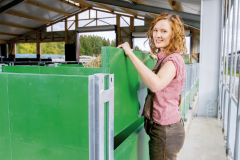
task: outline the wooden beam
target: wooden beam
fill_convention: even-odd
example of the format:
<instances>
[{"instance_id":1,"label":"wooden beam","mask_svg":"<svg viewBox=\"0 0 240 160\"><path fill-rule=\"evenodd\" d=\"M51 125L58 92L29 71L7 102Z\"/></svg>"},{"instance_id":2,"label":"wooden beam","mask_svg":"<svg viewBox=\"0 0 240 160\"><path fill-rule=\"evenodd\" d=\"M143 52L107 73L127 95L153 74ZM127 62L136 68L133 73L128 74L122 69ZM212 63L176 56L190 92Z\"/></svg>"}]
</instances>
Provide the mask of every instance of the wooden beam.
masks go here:
<instances>
[{"instance_id":1,"label":"wooden beam","mask_svg":"<svg viewBox=\"0 0 240 160\"><path fill-rule=\"evenodd\" d=\"M174 10L179 11L183 11L182 6L180 4L179 5L177 1L173 0L167 0L169 4L172 8Z\"/></svg>"},{"instance_id":2,"label":"wooden beam","mask_svg":"<svg viewBox=\"0 0 240 160\"><path fill-rule=\"evenodd\" d=\"M55 32L52 32L60 38L64 40L65 40L62 36Z\"/></svg>"},{"instance_id":3,"label":"wooden beam","mask_svg":"<svg viewBox=\"0 0 240 160\"><path fill-rule=\"evenodd\" d=\"M80 0L71 0L77 3L81 3L80 4L90 8L92 8L92 5L84 1Z\"/></svg>"},{"instance_id":4,"label":"wooden beam","mask_svg":"<svg viewBox=\"0 0 240 160\"><path fill-rule=\"evenodd\" d=\"M48 27L53 25L64 20L65 18L64 19L60 19L60 20L48 25L42 27L35 30L35 31L28 33L27 34L15 39L9 42L11 43L15 42L20 39L26 36L32 35L33 34L37 32L38 31L40 31L47 28ZM75 15L75 14L79 14L87 10L88 9L83 9L85 10L82 10L78 12L73 15L68 16L67 18L69 18Z\"/></svg>"},{"instance_id":5,"label":"wooden beam","mask_svg":"<svg viewBox=\"0 0 240 160\"><path fill-rule=\"evenodd\" d=\"M78 26L78 20L79 22L78 18L78 14L76 14L75 17L75 28L79 27Z\"/></svg>"},{"instance_id":6,"label":"wooden beam","mask_svg":"<svg viewBox=\"0 0 240 160\"><path fill-rule=\"evenodd\" d=\"M193 29L192 31L196 33L200 33L200 30Z\"/></svg>"},{"instance_id":7,"label":"wooden beam","mask_svg":"<svg viewBox=\"0 0 240 160\"><path fill-rule=\"evenodd\" d=\"M9 23L1 22L0 21L0 25L4 26L17 28L22 29L34 31L34 29L32 28L22 26Z\"/></svg>"},{"instance_id":8,"label":"wooden beam","mask_svg":"<svg viewBox=\"0 0 240 160\"><path fill-rule=\"evenodd\" d=\"M192 55L193 57L198 60L198 59L193 53Z\"/></svg>"},{"instance_id":9,"label":"wooden beam","mask_svg":"<svg viewBox=\"0 0 240 160\"><path fill-rule=\"evenodd\" d=\"M65 44L68 44L68 22L66 17L65 22Z\"/></svg>"},{"instance_id":10,"label":"wooden beam","mask_svg":"<svg viewBox=\"0 0 240 160\"><path fill-rule=\"evenodd\" d=\"M51 21L39 18L24 14L12 11L7 11L3 13L9 14L15 16L21 17L34 20L37 21L39 21L45 23L51 23Z\"/></svg>"},{"instance_id":11,"label":"wooden beam","mask_svg":"<svg viewBox=\"0 0 240 160\"><path fill-rule=\"evenodd\" d=\"M100 3L94 2L93 3L95 4L102 8L103 8L111 12L115 11L110 7L106 5Z\"/></svg>"},{"instance_id":12,"label":"wooden beam","mask_svg":"<svg viewBox=\"0 0 240 160\"><path fill-rule=\"evenodd\" d=\"M200 41L194 36L192 37L200 43Z\"/></svg>"},{"instance_id":13,"label":"wooden beam","mask_svg":"<svg viewBox=\"0 0 240 160\"><path fill-rule=\"evenodd\" d=\"M67 13L57 9L44 5L30 0L26 0L28 1L25 1L25 3L36 6L40 8L41 8L54 12L64 15L69 16L69 13Z\"/></svg>"},{"instance_id":14,"label":"wooden beam","mask_svg":"<svg viewBox=\"0 0 240 160\"><path fill-rule=\"evenodd\" d=\"M12 34L1 32L0 31L0 35L8 36L15 37L21 37L18 35Z\"/></svg>"},{"instance_id":15,"label":"wooden beam","mask_svg":"<svg viewBox=\"0 0 240 160\"><path fill-rule=\"evenodd\" d=\"M0 40L0 44L7 44L7 40Z\"/></svg>"},{"instance_id":16,"label":"wooden beam","mask_svg":"<svg viewBox=\"0 0 240 160\"><path fill-rule=\"evenodd\" d=\"M130 36L124 29L120 28L127 36Z\"/></svg>"},{"instance_id":17,"label":"wooden beam","mask_svg":"<svg viewBox=\"0 0 240 160\"><path fill-rule=\"evenodd\" d=\"M137 18L139 17L134 17L136 19L142 20L147 22L151 22L153 21L149 19ZM133 17L131 16L123 14L115 13L111 13L112 14L119 15L127 17ZM94 10L103 12L108 13L110 13L110 12L102 10L96 9L92 9Z\"/></svg>"},{"instance_id":18,"label":"wooden beam","mask_svg":"<svg viewBox=\"0 0 240 160\"><path fill-rule=\"evenodd\" d=\"M74 4L69 2L70 1L62 0L56 0L62 2L63 3L71 6L81 10L85 8L85 5L84 7L80 6Z\"/></svg>"},{"instance_id":19,"label":"wooden beam","mask_svg":"<svg viewBox=\"0 0 240 160\"><path fill-rule=\"evenodd\" d=\"M39 40L42 41L46 38L52 33L50 31L49 33L44 36L44 37Z\"/></svg>"},{"instance_id":20,"label":"wooden beam","mask_svg":"<svg viewBox=\"0 0 240 160\"><path fill-rule=\"evenodd\" d=\"M120 16L118 13L116 17L117 33L117 39L116 37L117 41L117 46L120 45L121 41L120 43L121 38L120 40L121 35L120 26Z\"/></svg>"},{"instance_id":21,"label":"wooden beam","mask_svg":"<svg viewBox=\"0 0 240 160\"><path fill-rule=\"evenodd\" d=\"M153 18L157 18L158 15L157 14L149 13Z\"/></svg>"},{"instance_id":22,"label":"wooden beam","mask_svg":"<svg viewBox=\"0 0 240 160\"><path fill-rule=\"evenodd\" d=\"M70 40L72 36L77 32L73 31L72 33L68 38L68 40Z\"/></svg>"},{"instance_id":23,"label":"wooden beam","mask_svg":"<svg viewBox=\"0 0 240 160\"><path fill-rule=\"evenodd\" d=\"M36 41L37 42L36 45L38 45L36 46L36 50L37 50L37 55L39 55L40 58L41 58L41 45L40 45L40 37L41 37L41 33L40 32L36 32ZM38 57L38 56L37 57Z\"/></svg>"},{"instance_id":24,"label":"wooden beam","mask_svg":"<svg viewBox=\"0 0 240 160\"><path fill-rule=\"evenodd\" d=\"M134 15L132 16L137 17L137 14L134 12L132 10L120 7L119 6L120 9L128 13L129 14Z\"/></svg>"}]
</instances>

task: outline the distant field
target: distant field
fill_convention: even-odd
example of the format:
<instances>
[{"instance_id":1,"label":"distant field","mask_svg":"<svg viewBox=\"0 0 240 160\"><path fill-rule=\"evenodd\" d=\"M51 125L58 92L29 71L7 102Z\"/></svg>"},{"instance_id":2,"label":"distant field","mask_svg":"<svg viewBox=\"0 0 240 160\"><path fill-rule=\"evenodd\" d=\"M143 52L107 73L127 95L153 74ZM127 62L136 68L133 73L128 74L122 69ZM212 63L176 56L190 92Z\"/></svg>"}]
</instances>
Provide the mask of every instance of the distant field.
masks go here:
<instances>
[{"instance_id":1,"label":"distant field","mask_svg":"<svg viewBox=\"0 0 240 160\"><path fill-rule=\"evenodd\" d=\"M65 55L61 55L47 54L41 54L41 58L45 58L43 59L47 58L58 59L65 58ZM35 54L16 54L16 58L35 58L38 56Z\"/></svg>"}]
</instances>

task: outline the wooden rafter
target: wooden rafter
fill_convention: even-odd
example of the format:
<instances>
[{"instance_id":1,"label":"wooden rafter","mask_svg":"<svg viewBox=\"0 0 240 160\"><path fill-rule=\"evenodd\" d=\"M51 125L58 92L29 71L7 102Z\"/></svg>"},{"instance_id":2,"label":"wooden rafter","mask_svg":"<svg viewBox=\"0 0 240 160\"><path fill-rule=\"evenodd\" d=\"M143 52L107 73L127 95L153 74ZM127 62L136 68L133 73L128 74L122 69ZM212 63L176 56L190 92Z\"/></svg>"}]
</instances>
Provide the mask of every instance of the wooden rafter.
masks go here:
<instances>
[{"instance_id":1,"label":"wooden rafter","mask_svg":"<svg viewBox=\"0 0 240 160\"><path fill-rule=\"evenodd\" d=\"M7 40L0 40L0 44L7 44Z\"/></svg>"},{"instance_id":2,"label":"wooden rafter","mask_svg":"<svg viewBox=\"0 0 240 160\"><path fill-rule=\"evenodd\" d=\"M62 39L65 40L62 36L55 32L53 33Z\"/></svg>"},{"instance_id":3,"label":"wooden rafter","mask_svg":"<svg viewBox=\"0 0 240 160\"><path fill-rule=\"evenodd\" d=\"M130 36L123 28L119 28L128 36Z\"/></svg>"},{"instance_id":4,"label":"wooden rafter","mask_svg":"<svg viewBox=\"0 0 240 160\"><path fill-rule=\"evenodd\" d=\"M152 22L152 20L148 19L138 18L140 17L133 17L136 19L142 20L148 22ZM114 13L110 13L113 14L127 17L131 17L133 16L129 16L124 14ZM94 10L103 12L108 13L110 12L102 10L96 9L92 9Z\"/></svg>"},{"instance_id":5,"label":"wooden rafter","mask_svg":"<svg viewBox=\"0 0 240 160\"><path fill-rule=\"evenodd\" d=\"M193 53L192 55L193 57L198 60L198 59Z\"/></svg>"},{"instance_id":6,"label":"wooden rafter","mask_svg":"<svg viewBox=\"0 0 240 160\"><path fill-rule=\"evenodd\" d=\"M111 24L100 19L97 19L100 21L109 25L111 25Z\"/></svg>"},{"instance_id":7,"label":"wooden rafter","mask_svg":"<svg viewBox=\"0 0 240 160\"><path fill-rule=\"evenodd\" d=\"M62 2L63 3L71 6L81 10L85 8L85 6L79 6L69 2L70 1L64 0L56 0Z\"/></svg>"},{"instance_id":8,"label":"wooden rafter","mask_svg":"<svg viewBox=\"0 0 240 160\"><path fill-rule=\"evenodd\" d=\"M8 36L15 37L21 37L18 35L8 33L0 32L0 35Z\"/></svg>"},{"instance_id":9,"label":"wooden rafter","mask_svg":"<svg viewBox=\"0 0 240 160\"><path fill-rule=\"evenodd\" d=\"M153 18L157 18L158 15L157 14L149 13Z\"/></svg>"},{"instance_id":10,"label":"wooden rafter","mask_svg":"<svg viewBox=\"0 0 240 160\"><path fill-rule=\"evenodd\" d=\"M22 29L34 31L34 29L32 28L22 26L9 23L1 22L0 21L0 25L4 26L17 28Z\"/></svg>"},{"instance_id":11,"label":"wooden rafter","mask_svg":"<svg viewBox=\"0 0 240 160\"><path fill-rule=\"evenodd\" d=\"M125 22L125 24L126 22L128 26L130 26L128 22L121 16L121 17Z\"/></svg>"},{"instance_id":12,"label":"wooden rafter","mask_svg":"<svg viewBox=\"0 0 240 160\"><path fill-rule=\"evenodd\" d=\"M145 3L139 0L133 0L131 1L137 4L145 4ZM159 15L156 14L150 13L148 14L154 18L155 18Z\"/></svg>"},{"instance_id":13,"label":"wooden rafter","mask_svg":"<svg viewBox=\"0 0 240 160\"><path fill-rule=\"evenodd\" d=\"M69 16L69 13L67 13L57 9L44 5L30 0L26 0L28 1L25 1L25 3L36 6L40 8L41 8L54 12L64 15Z\"/></svg>"},{"instance_id":14,"label":"wooden rafter","mask_svg":"<svg viewBox=\"0 0 240 160\"><path fill-rule=\"evenodd\" d=\"M37 40L36 39L29 37L26 36L26 41L28 37L29 39L33 40Z\"/></svg>"},{"instance_id":15,"label":"wooden rafter","mask_svg":"<svg viewBox=\"0 0 240 160\"><path fill-rule=\"evenodd\" d=\"M200 43L200 41L194 36L192 37Z\"/></svg>"},{"instance_id":16,"label":"wooden rafter","mask_svg":"<svg viewBox=\"0 0 240 160\"><path fill-rule=\"evenodd\" d=\"M88 9L83 9L85 10L82 10L78 12L73 15L71 15L67 17L64 18L64 19L60 19L60 20L53 23L45 26L37 29L34 31L22 36L11 41L9 42L11 43L15 42L21 38L23 38L23 37L31 35L37 32L38 31L40 31L48 27L60 22L64 20L65 18L69 18L75 15L75 14L79 14L87 10Z\"/></svg>"},{"instance_id":17,"label":"wooden rafter","mask_svg":"<svg viewBox=\"0 0 240 160\"><path fill-rule=\"evenodd\" d=\"M132 16L137 17L137 14L134 12L132 10L120 7L119 6L120 9L128 13L129 14L134 15Z\"/></svg>"},{"instance_id":18,"label":"wooden rafter","mask_svg":"<svg viewBox=\"0 0 240 160\"><path fill-rule=\"evenodd\" d=\"M115 11L110 7L106 5L99 3L94 2L94 4L98 5L98 6L107 10L111 12Z\"/></svg>"},{"instance_id":19,"label":"wooden rafter","mask_svg":"<svg viewBox=\"0 0 240 160\"><path fill-rule=\"evenodd\" d=\"M90 22L83 26L84 27L95 21L95 19L91 21Z\"/></svg>"},{"instance_id":20,"label":"wooden rafter","mask_svg":"<svg viewBox=\"0 0 240 160\"><path fill-rule=\"evenodd\" d=\"M49 33L39 40L42 41L47 37L52 34L51 33L50 31Z\"/></svg>"},{"instance_id":21,"label":"wooden rafter","mask_svg":"<svg viewBox=\"0 0 240 160\"><path fill-rule=\"evenodd\" d=\"M167 1L172 8L174 10L179 11L183 11L182 7L177 1L173 0L167 0Z\"/></svg>"},{"instance_id":22,"label":"wooden rafter","mask_svg":"<svg viewBox=\"0 0 240 160\"><path fill-rule=\"evenodd\" d=\"M51 21L39 18L24 14L17 12L11 11L8 11L4 12L4 13L19 17L21 17L34 20L37 21L39 21L45 23L51 23Z\"/></svg>"},{"instance_id":23,"label":"wooden rafter","mask_svg":"<svg viewBox=\"0 0 240 160\"><path fill-rule=\"evenodd\" d=\"M72 27L75 22L74 20L73 23L66 29L68 30Z\"/></svg>"},{"instance_id":24,"label":"wooden rafter","mask_svg":"<svg viewBox=\"0 0 240 160\"><path fill-rule=\"evenodd\" d=\"M92 8L92 5L84 1L80 0L71 0L73 1L80 4L85 6L89 8Z\"/></svg>"},{"instance_id":25,"label":"wooden rafter","mask_svg":"<svg viewBox=\"0 0 240 160\"><path fill-rule=\"evenodd\" d=\"M72 38L71 37L75 34L75 31L71 32L73 33L68 37L68 40Z\"/></svg>"},{"instance_id":26,"label":"wooden rafter","mask_svg":"<svg viewBox=\"0 0 240 160\"><path fill-rule=\"evenodd\" d=\"M193 29L192 31L196 33L200 33L200 30Z\"/></svg>"}]
</instances>

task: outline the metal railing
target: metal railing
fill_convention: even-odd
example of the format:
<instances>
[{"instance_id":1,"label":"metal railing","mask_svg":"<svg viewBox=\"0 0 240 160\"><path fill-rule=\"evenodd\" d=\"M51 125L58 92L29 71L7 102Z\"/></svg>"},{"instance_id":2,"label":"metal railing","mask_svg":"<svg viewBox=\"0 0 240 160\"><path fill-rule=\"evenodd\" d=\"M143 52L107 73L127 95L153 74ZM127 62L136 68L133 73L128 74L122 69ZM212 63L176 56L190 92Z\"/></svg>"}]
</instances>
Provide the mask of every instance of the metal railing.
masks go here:
<instances>
[{"instance_id":1,"label":"metal railing","mask_svg":"<svg viewBox=\"0 0 240 160\"><path fill-rule=\"evenodd\" d=\"M222 36L220 69L219 92L219 99L218 103L220 119L222 120L223 126L222 130L224 134L226 141L227 141L226 148L227 155L235 160L240 160L240 156L239 154L240 150L239 146L240 142L239 138L240 130L240 106L239 99L240 95L239 90L240 92L239 83L239 59L238 50L238 46L239 40L238 31L240 28L239 20L240 12L240 4L239 0L231 0L233 1L224 0L222 6L223 15L222 20L223 18L222 27Z\"/></svg>"}]
</instances>

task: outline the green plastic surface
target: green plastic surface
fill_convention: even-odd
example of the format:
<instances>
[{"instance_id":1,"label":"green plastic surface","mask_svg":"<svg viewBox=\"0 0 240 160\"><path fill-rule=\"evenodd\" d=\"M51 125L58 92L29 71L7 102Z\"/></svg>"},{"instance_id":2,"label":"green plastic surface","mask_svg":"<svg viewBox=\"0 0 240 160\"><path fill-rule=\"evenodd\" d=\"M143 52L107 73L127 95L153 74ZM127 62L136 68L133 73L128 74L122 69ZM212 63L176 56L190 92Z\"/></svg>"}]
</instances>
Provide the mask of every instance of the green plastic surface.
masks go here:
<instances>
[{"instance_id":1,"label":"green plastic surface","mask_svg":"<svg viewBox=\"0 0 240 160\"><path fill-rule=\"evenodd\" d=\"M146 134L143 128L143 117L139 117L140 104L144 103L146 92L146 88L129 58L124 55L124 50L113 47L102 47L102 68L85 68L79 65L71 65L63 64L56 67L36 66L3 66L3 73L0 74L0 141L0 159L7 160L20 160L24 159L35 160L42 159L53 160L70 159L68 160L82 159L84 160L89 158L88 125L88 75L99 73L105 73L114 74L114 135L115 147L114 154L115 160L148 160L148 142L149 138ZM138 52L134 52L137 57L146 65L151 69L155 66L156 61L150 58L149 54ZM181 106L181 114L183 118L187 112L191 101L189 92L187 96L183 98ZM198 86L198 81L191 90L191 97L195 96ZM108 104L106 102L105 107L105 113L107 110ZM105 124L108 122L106 118ZM107 86L107 81L104 86Z\"/></svg>"},{"instance_id":2,"label":"green plastic surface","mask_svg":"<svg viewBox=\"0 0 240 160\"><path fill-rule=\"evenodd\" d=\"M3 72L20 73L50 74L69 75L90 75L98 73L107 73L114 74L114 135L116 135L126 128L135 121L139 118L140 102L144 103L147 91L146 88L132 63L129 58L125 56L124 51L125 50L114 47L102 47L102 68L96 68L72 67L74 65L69 65L65 64L60 67L33 66L3 66ZM149 54L134 51L135 55L146 65L152 70L155 65L157 61L152 59ZM146 94L140 94L140 92L144 92Z\"/></svg>"},{"instance_id":3,"label":"green plastic surface","mask_svg":"<svg viewBox=\"0 0 240 160\"><path fill-rule=\"evenodd\" d=\"M62 160L71 159L69 160L85 159L89 158L89 149L88 112L88 77L84 76L43 75L37 74L24 74L2 73L0 75L0 97L1 101L0 114L0 146L1 148L0 153L1 160L26 160L24 159L35 160L45 159L52 160Z\"/></svg>"}]
</instances>

